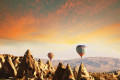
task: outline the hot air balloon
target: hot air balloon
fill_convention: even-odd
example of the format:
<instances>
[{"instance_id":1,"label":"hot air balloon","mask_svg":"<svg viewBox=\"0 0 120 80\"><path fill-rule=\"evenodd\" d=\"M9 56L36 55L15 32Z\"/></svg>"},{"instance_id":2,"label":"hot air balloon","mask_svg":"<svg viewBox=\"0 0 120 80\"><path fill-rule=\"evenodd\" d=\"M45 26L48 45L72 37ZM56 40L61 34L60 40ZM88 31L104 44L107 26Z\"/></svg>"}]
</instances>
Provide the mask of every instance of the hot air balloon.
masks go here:
<instances>
[{"instance_id":1,"label":"hot air balloon","mask_svg":"<svg viewBox=\"0 0 120 80\"><path fill-rule=\"evenodd\" d=\"M51 61L54 56L54 54L50 52L48 53L48 57Z\"/></svg>"},{"instance_id":2,"label":"hot air balloon","mask_svg":"<svg viewBox=\"0 0 120 80\"><path fill-rule=\"evenodd\" d=\"M77 53L81 56L81 59L84 54L85 54L85 50L86 46L84 45L78 45L76 48Z\"/></svg>"}]
</instances>

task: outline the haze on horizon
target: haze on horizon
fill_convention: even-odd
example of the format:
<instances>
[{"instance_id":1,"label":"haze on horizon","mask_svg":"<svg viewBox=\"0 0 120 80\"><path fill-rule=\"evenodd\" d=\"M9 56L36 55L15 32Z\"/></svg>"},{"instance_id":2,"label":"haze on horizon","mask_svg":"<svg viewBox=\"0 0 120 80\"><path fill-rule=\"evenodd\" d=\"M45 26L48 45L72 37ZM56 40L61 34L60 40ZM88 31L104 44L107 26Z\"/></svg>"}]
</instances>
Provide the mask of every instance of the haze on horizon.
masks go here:
<instances>
[{"instance_id":1,"label":"haze on horizon","mask_svg":"<svg viewBox=\"0 0 120 80\"><path fill-rule=\"evenodd\" d=\"M120 58L120 0L28 0L15 0L0 0L0 54L11 54L17 56L23 56L26 50L29 48L34 57L44 58L48 59L47 57L47 53L52 51L55 55L54 59L69 59L80 58L76 51L76 46L80 44L83 44L87 46L87 48L86 55L83 57L115 57Z\"/></svg>"}]
</instances>

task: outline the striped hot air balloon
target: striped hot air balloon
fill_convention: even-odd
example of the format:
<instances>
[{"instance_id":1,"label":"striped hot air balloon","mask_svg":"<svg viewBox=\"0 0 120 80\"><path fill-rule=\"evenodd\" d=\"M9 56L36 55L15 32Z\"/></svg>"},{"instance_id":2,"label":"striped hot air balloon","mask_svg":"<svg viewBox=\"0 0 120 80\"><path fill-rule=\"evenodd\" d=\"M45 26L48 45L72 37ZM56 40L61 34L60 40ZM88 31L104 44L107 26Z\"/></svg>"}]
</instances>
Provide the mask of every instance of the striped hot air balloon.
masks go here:
<instances>
[{"instance_id":1,"label":"striped hot air balloon","mask_svg":"<svg viewBox=\"0 0 120 80\"><path fill-rule=\"evenodd\" d=\"M85 50L86 46L84 45L78 45L76 48L77 53L81 56L81 59L84 54L85 54Z\"/></svg>"},{"instance_id":2,"label":"striped hot air balloon","mask_svg":"<svg viewBox=\"0 0 120 80\"><path fill-rule=\"evenodd\" d=\"M48 53L48 57L51 61L54 56L54 54L50 52Z\"/></svg>"}]
</instances>

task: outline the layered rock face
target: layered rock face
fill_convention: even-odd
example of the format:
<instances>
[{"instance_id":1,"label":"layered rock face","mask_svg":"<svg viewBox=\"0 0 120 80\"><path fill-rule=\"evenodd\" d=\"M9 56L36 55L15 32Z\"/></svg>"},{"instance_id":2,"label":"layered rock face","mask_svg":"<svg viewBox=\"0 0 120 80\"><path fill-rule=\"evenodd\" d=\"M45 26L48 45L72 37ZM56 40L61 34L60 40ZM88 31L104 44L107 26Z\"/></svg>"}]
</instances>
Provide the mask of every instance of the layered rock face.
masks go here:
<instances>
[{"instance_id":1,"label":"layered rock face","mask_svg":"<svg viewBox=\"0 0 120 80\"><path fill-rule=\"evenodd\" d=\"M83 64L82 62L79 68L77 79L78 80L94 80L94 78L90 75L89 74Z\"/></svg>"}]
</instances>

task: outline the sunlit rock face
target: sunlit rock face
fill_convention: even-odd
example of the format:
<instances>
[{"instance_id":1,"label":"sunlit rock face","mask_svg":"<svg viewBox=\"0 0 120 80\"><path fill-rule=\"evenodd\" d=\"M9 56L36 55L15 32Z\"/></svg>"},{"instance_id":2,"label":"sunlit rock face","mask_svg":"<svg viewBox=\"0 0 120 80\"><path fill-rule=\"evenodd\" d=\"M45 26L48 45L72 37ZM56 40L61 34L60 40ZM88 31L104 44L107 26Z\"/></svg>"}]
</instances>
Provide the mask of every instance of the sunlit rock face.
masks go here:
<instances>
[{"instance_id":1,"label":"sunlit rock face","mask_svg":"<svg viewBox=\"0 0 120 80\"><path fill-rule=\"evenodd\" d=\"M37 63L38 65L39 70L42 75L45 75L46 74L45 70L45 66L41 59L39 59Z\"/></svg>"},{"instance_id":2,"label":"sunlit rock face","mask_svg":"<svg viewBox=\"0 0 120 80\"><path fill-rule=\"evenodd\" d=\"M5 61L4 56L2 55L0 55L0 70L2 68L3 64Z\"/></svg>"},{"instance_id":3,"label":"sunlit rock face","mask_svg":"<svg viewBox=\"0 0 120 80\"><path fill-rule=\"evenodd\" d=\"M51 60L48 60L45 65L45 67L44 67L46 72L49 72L54 73L55 71L55 69L52 65L50 61Z\"/></svg>"},{"instance_id":4,"label":"sunlit rock face","mask_svg":"<svg viewBox=\"0 0 120 80\"><path fill-rule=\"evenodd\" d=\"M79 68L77 79L78 80L94 80L94 78L90 75L89 74L83 64L82 62Z\"/></svg>"},{"instance_id":5,"label":"sunlit rock face","mask_svg":"<svg viewBox=\"0 0 120 80\"><path fill-rule=\"evenodd\" d=\"M44 69L45 66L41 59L39 59L38 62L40 68L43 69Z\"/></svg>"},{"instance_id":6,"label":"sunlit rock face","mask_svg":"<svg viewBox=\"0 0 120 80\"><path fill-rule=\"evenodd\" d=\"M43 77L45 73L44 67L44 63L43 65L42 60L41 62L37 61L35 61L36 69L37 67L37 72L36 77L37 75L37 79L42 80L43 80L44 77ZM42 65L41 66L41 64L42 64Z\"/></svg>"},{"instance_id":7,"label":"sunlit rock face","mask_svg":"<svg viewBox=\"0 0 120 80\"><path fill-rule=\"evenodd\" d=\"M23 59L19 67L18 71L17 78L24 78L22 77L28 78L28 77L32 78L36 78L36 75L40 75L39 74L36 64L35 66L35 61L29 50L28 49L24 55Z\"/></svg>"},{"instance_id":8,"label":"sunlit rock face","mask_svg":"<svg viewBox=\"0 0 120 80\"><path fill-rule=\"evenodd\" d=\"M47 79L51 79L53 76L55 72L55 69L51 63L50 60L48 60L45 65L44 68L45 72L45 76Z\"/></svg>"},{"instance_id":9,"label":"sunlit rock face","mask_svg":"<svg viewBox=\"0 0 120 80\"><path fill-rule=\"evenodd\" d=\"M77 66L73 68L73 73L76 80L77 78L79 67Z\"/></svg>"}]
</instances>

